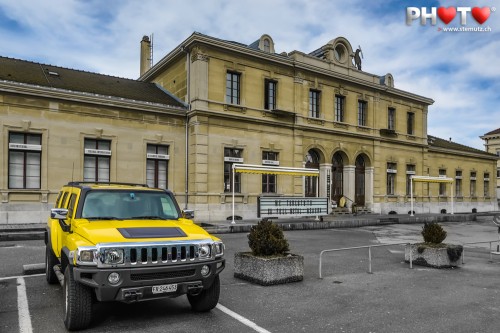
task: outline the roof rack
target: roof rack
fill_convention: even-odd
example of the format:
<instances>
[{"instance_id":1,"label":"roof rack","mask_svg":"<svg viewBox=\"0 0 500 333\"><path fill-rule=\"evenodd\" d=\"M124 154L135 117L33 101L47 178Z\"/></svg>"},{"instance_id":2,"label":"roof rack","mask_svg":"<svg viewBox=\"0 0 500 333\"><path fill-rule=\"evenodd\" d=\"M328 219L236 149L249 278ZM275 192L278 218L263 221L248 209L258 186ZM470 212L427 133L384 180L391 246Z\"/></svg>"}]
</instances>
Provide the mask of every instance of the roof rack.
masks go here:
<instances>
[{"instance_id":1,"label":"roof rack","mask_svg":"<svg viewBox=\"0 0 500 333\"><path fill-rule=\"evenodd\" d=\"M86 185L90 184L101 185L124 185L129 186L146 187L150 187L146 184L131 183L123 182L115 182L89 181L72 181L67 183L67 185L71 186Z\"/></svg>"}]
</instances>

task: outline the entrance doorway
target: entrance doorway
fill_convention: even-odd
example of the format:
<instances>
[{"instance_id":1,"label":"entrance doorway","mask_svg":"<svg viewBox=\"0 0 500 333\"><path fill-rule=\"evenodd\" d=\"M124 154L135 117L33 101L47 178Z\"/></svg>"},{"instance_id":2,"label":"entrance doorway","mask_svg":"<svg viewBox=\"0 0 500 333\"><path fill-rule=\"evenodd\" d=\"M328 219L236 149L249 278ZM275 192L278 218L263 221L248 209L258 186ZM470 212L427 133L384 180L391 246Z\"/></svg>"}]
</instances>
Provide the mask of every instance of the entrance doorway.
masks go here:
<instances>
[{"instance_id":1,"label":"entrance doorway","mask_svg":"<svg viewBox=\"0 0 500 333\"><path fill-rule=\"evenodd\" d=\"M332 199L338 204L340 201L340 199L343 195L343 171L344 173L343 166L344 162L341 154L338 152L334 154L332 162L332 182L331 186Z\"/></svg>"},{"instance_id":2,"label":"entrance doorway","mask_svg":"<svg viewBox=\"0 0 500 333\"><path fill-rule=\"evenodd\" d=\"M365 206L365 160L363 156L359 155L356 159L355 166L355 201L356 205L361 206Z\"/></svg>"}]
</instances>

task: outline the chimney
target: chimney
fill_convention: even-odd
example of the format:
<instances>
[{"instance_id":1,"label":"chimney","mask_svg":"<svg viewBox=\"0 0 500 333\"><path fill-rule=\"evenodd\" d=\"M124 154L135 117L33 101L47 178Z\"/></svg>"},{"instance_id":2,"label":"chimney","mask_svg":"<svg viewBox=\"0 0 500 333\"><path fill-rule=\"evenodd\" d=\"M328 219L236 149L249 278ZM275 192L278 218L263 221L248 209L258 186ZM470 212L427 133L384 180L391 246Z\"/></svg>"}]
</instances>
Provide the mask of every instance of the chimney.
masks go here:
<instances>
[{"instance_id":1,"label":"chimney","mask_svg":"<svg viewBox=\"0 0 500 333\"><path fill-rule=\"evenodd\" d=\"M141 76L151 68L151 42L148 36L143 36L143 37L140 44L140 76Z\"/></svg>"}]
</instances>

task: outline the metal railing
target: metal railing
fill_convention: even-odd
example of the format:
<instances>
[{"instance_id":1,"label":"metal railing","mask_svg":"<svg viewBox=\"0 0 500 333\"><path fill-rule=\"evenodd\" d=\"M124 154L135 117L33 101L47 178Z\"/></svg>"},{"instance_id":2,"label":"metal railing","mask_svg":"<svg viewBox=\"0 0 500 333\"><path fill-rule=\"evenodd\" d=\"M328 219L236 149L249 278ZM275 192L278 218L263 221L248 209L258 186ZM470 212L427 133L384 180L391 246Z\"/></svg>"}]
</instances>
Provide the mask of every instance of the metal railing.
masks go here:
<instances>
[{"instance_id":1,"label":"metal railing","mask_svg":"<svg viewBox=\"0 0 500 333\"><path fill-rule=\"evenodd\" d=\"M342 251L358 249L363 249L368 248L368 273L372 274L372 257L371 248L374 247L382 247L400 245L406 245L409 243L394 243L392 244L381 244L365 246L353 247L344 248L330 249L325 250L321 251L319 259L319 278L322 279L322 261L323 255L324 253ZM412 268L412 264L411 251L410 252L410 268Z\"/></svg>"},{"instance_id":2,"label":"metal railing","mask_svg":"<svg viewBox=\"0 0 500 333\"><path fill-rule=\"evenodd\" d=\"M493 260L493 254L498 254L500 254L500 252L496 251L495 253L494 252L492 249L492 243L499 243L500 245L500 240L496 240L492 241L487 241L477 242L463 243L462 262L464 265L465 249L467 245L478 244L484 244L489 243L489 250L490 262L494 261Z\"/></svg>"},{"instance_id":3,"label":"metal railing","mask_svg":"<svg viewBox=\"0 0 500 333\"><path fill-rule=\"evenodd\" d=\"M330 249L324 250L320 252L319 263L319 278L322 279L322 264L323 254L325 253L343 251L360 249L364 249L368 248L368 273L372 275L372 258L371 247L383 247L399 245L407 245L411 244L407 242L405 243L381 244L365 246L352 247L344 248ZM490 243L490 262L493 261L493 254L500 254L500 252L494 253L492 250L492 243L500 243L500 240L496 240L492 241L486 241L478 242L462 243L463 248L462 257L462 264L464 264L465 251L466 245L479 244L483 244ZM409 251L409 259L410 269L412 269L413 258L412 257L412 251Z\"/></svg>"}]
</instances>

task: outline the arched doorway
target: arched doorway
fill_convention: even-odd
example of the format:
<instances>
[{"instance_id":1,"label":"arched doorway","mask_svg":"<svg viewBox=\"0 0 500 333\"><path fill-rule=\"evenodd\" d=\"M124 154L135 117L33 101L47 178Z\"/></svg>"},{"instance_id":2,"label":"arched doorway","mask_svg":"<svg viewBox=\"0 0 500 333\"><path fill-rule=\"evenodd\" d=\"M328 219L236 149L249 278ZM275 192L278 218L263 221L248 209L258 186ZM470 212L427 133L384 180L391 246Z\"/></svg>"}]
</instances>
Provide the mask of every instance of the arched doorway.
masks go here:
<instances>
[{"instance_id":1,"label":"arched doorway","mask_svg":"<svg viewBox=\"0 0 500 333\"><path fill-rule=\"evenodd\" d=\"M307 176L305 178L305 197L317 197L317 177ZM320 160L319 155L315 150L309 150L305 158L306 163L305 164L305 168L319 169Z\"/></svg>"},{"instance_id":2,"label":"arched doorway","mask_svg":"<svg viewBox=\"0 0 500 333\"><path fill-rule=\"evenodd\" d=\"M334 154L332 161L332 182L331 187L332 199L338 204L340 199L343 195L343 171L344 162L341 154L338 152Z\"/></svg>"},{"instance_id":3,"label":"arched doorway","mask_svg":"<svg viewBox=\"0 0 500 333\"><path fill-rule=\"evenodd\" d=\"M363 156L359 155L356 159L355 166L355 201L356 205L361 206L365 206L365 160Z\"/></svg>"}]
</instances>

